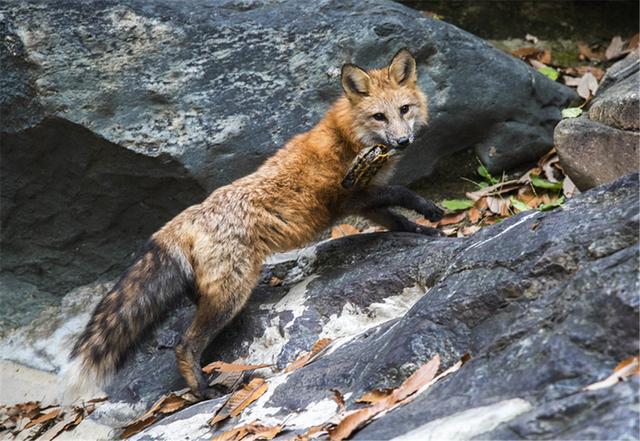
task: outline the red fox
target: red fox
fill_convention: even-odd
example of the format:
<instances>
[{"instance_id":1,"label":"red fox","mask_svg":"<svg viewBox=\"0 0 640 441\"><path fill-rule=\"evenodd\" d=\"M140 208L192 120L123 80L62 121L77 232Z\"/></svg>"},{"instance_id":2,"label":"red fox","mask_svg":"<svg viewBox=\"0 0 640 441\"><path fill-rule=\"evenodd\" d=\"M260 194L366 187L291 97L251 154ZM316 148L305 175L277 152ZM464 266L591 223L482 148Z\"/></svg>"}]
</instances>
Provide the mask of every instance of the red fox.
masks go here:
<instances>
[{"instance_id":1,"label":"red fox","mask_svg":"<svg viewBox=\"0 0 640 441\"><path fill-rule=\"evenodd\" d=\"M417 83L416 61L407 49L401 49L386 68L366 71L352 64L343 65L341 76L343 93L313 129L294 137L253 173L215 191L201 203L187 208L151 236L146 249L98 304L86 327L74 345L71 356L80 376L92 382L105 382L121 365L143 335L161 321L166 312L188 293L192 293L197 307L195 316L176 348L178 367L188 386L200 397L211 396L200 366L201 355L213 338L242 308L257 283L264 259L271 253L288 250L306 244L343 215L360 214L391 230L436 235L438 230L421 226L394 212L390 207L399 206L414 210L433 221L441 218L442 210L433 203L400 186L386 185L398 157L390 160L365 188L345 189L340 183L360 150L375 143L381 143L401 150L409 145L417 132L427 121L427 100ZM69 379L79 383L81 377Z\"/></svg>"}]
</instances>

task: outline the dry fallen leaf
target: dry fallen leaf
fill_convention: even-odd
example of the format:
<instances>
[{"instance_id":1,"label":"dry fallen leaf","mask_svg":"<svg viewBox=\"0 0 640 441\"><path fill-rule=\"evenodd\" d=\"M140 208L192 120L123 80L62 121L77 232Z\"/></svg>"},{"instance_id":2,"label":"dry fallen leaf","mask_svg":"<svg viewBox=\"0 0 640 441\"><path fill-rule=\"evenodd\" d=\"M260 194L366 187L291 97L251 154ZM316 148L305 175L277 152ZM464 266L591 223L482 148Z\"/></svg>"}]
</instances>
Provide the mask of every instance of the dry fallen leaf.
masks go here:
<instances>
[{"instance_id":1,"label":"dry fallen leaf","mask_svg":"<svg viewBox=\"0 0 640 441\"><path fill-rule=\"evenodd\" d=\"M468 236L474 234L479 231L481 227L477 225L469 225L471 226L466 226L457 232L463 236Z\"/></svg>"},{"instance_id":2,"label":"dry fallen leaf","mask_svg":"<svg viewBox=\"0 0 640 441\"><path fill-rule=\"evenodd\" d=\"M640 355L636 355L628 358L619 363L614 369L613 373L610 376L603 380L589 385L583 388L583 390L596 390L613 386L614 385L628 377L636 375L640 375Z\"/></svg>"},{"instance_id":3,"label":"dry fallen leaf","mask_svg":"<svg viewBox=\"0 0 640 441\"><path fill-rule=\"evenodd\" d=\"M36 418L31 421L34 424L42 424L56 418L57 416L61 414L63 410L61 407L57 407L52 410L48 411L48 412L43 414Z\"/></svg>"},{"instance_id":4,"label":"dry fallen leaf","mask_svg":"<svg viewBox=\"0 0 640 441\"><path fill-rule=\"evenodd\" d=\"M352 225L348 224L340 224L333 227L331 231L331 238L334 239L342 237L361 233L360 231Z\"/></svg>"},{"instance_id":5,"label":"dry fallen leaf","mask_svg":"<svg viewBox=\"0 0 640 441\"><path fill-rule=\"evenodd\" d=\"M624 42L620 36L614 36L611 41L605 52L605 56L607 60L615 59L620 57L626 53L623 49L624 47Z\"/></svg>"},{"instance_id":6,"label":"dry fallen leaf","mask_svg":"<svg viewBox=\"0 0 640 441\"><path fill-rule=\"evenodd\" d=\"M489 210L493 213L504 217L510 214L509 206L510 208L510 202L508 199L504 199L497 197L487 196L487 202Z\"/></svg>"},{"instance_id":7,"label":"dry fallen leaf","mask_svg":"<svg viewBox=\"0 0 640 441\"><path fill-rule=\"evenodd\" d=\"M138 433L158 420L155 414L144 419L139 419L124 428L123 432L119 435L121 439L126 439Z\"/></svg>"},{"instance_id":8,"label":"dry fallen leaf","mask_svg":"<svg viewBox=\"0 0 640 441\"><path fill-rule=\"evenodd\" d=\"M370 391L363 394L360 398L355 401L358 403L367 403L374 404L389 396L393 391L393 389L374 389Z\"/></svg>"},{"instance_id":9,"label":"dry fallen leaf","mask_svg":"<svg viewBox=\"0 0 640 441\"><path fill-rule=\"evenodd\" d=\"M211 363L210 363L202 368L203 372L210 374L214 372L228 373L231 372L241 372L265 368L273 366L269 364L259 364L255 365L249 364L240 364L228 363L221 361L216 361Z\"/></svg>"},{"instance_id":10,"label":"dry fallen leaf","mask_svg":"<svg viewBox=\"0 0 640 441\"><path fill-rule=\"evenodd\" d=\"M472 224L476 224L482 217L482 213L479 209L474 206L468 210L468 216L469 220Z\"/></svg>"},{"instance_id":11,"label":"dry fallen leaf","mask_svg":"<svg viewBox=\"0 0 640 441\"><path fill-rule=\"evenodd\" d=\"M343 412L345 409L345 403L343 394L337 389L330 389L333 394L333 400L337 403L339 412Z\"/></svg>"},{"instance_id":12,"label":"dry fallen leaf","mask_svg":"<svg viewBox=\"0 0 640 441\"><path fill-rule=\"evenodd\" d=\"M579 96L587 100L596 93L598 88L598 84L596 79L594 75L590 73L586 73L580 80L577 87L577 92Z\"/></svg>"},{"instance_id":13,"label":"dry fallen leaf","mask_svg":"<svg viewBox=\"0 0 640 441\"><path fill-rule=\"evenodd\" d=\"M164 395L157 400L144 414L130 424L125 427L121 437L127 438L139 432L155 422L160 414L168 414L172 413L198 401L196 397L192 395L189 388L186 388L181 390Z\"/></svg>"},{"instance_id":14,"label":"dry fallen leaf","mask_svg":"<svg viewBox=\"0 0 640 441\"><path fill-rule=\"evenodd\" d=\"M570 198L580 193L580 192L575 185L568 176L565 176L563 183L562 189L563 193L566 198Z\"/></svg>"},{"instance_id":15,"label":"dry fallen leaf","mask_svg":"<svg viewBox=\"0 0 640 441\"><path fill-rule=\"evenodd\" d=\"M440 225L443 226L451 225L456 224L462 221L466 218L467 214L466 211L462 211L462 212L450 214L445 215L440 221Z\"/></svg>"},{"instance_id":16,"label":"dry fallen leaf","mask_svg":"<svg viewBox=\"0 0 640 441\"><path fill-rule=\"evenodd\" d=\"M421 367L408 378L396 389L391 394L385 398L368 407L354 411L348 414L340 421L336 427L329 429L329 433L331 441L340 441L348 437L355 431L367 423L378 414L390 408L396 404L406 399L417 392L420 388L431 381L435 376L439 367L440 359L437 355Z\"/></svg>"},{"instance_id":17,"label":"dry fallen leaf","mask_svg":"<svg viewBox=\"0 0 640 441\"><path fill-rule=\"evenodd\" d=\"M573 77L581 77L587 73L592 73L599 82L605 74L604 70L600 68L593 66L576 66L574 67L569 67L564 69L563 72ZM574 79L579 80L579 78ZM577 86L577 83L574 85Z\"/></svg>"},{"instance_id":18,"label":"dry fallen leaf","mask_svg":"<svg viewBox=\"0 0 640 441\"><path fill-rule=\"evenodd\" d=\"M579 54L579 58L583 60L602 61L606 59L604 52L599 51L597 52L592 51L590 47L586 43L580 42L578 44Z\"/></svg>"},{"instance_id":19,"label":"dry fallen leaf","mask_svg":"<svg viewBox=\"0 0 640 441\"><path fill-rule=\"evenodd\" d=\"M224 432L213 437L210 441L240 441L269 440L274 438L283 430L283 426L280 425L276 426L267 426L260 424L257 421L252 423L243 425Z\"/></svg>"},{"instance_id":20,"label":"dry fallen leaf","mask_svg":"<svg viewBox=\"0 0 640 441\"><path fill-rule=\"evenodd\" d=\"M231 394L223 406L218 409L208 424L213 425L229 417L239 415L242 411L266 392L268 388L268 384L263 378L254 378L247 384L237 391Z\"/></svg>"},{"instance_id":21,"label":"dry fallen leaf","mask_svg":"<svg viewBox=\"0 0 640 441\"><path fill-rule=\"evenodd\" d=\"M329 345L333 340L329 338L324 338L318 340L313 346L310 351L301 355L295 360L286 367L284 371L286 373L291 372L300 368L304 366L310 362L322 353Z\"/></svg>"},{"instance_id":22,"label":"dry fallen leaf","mask_svg":"<svg viewBox=\"0 0 640 441\"><path fill-rule=\"evenodd\" d=\"M435 228L439 225L439 221L435 222L432 222L428 220L425 218L419 218L414 222L420 225L426 226L431 228Z\"/></svg>"},{"instance_id":23,"label":"dry fallen leaf","mask_svg":"<svg viewBox=\"0 0 640 441\"><path fill-rule=\"evenodd\" d=\"M269 280L268 285L272 287L278 286L282 285L283 281L283 280L276 276L272 276Z\"/></svg>"}]
</instances>

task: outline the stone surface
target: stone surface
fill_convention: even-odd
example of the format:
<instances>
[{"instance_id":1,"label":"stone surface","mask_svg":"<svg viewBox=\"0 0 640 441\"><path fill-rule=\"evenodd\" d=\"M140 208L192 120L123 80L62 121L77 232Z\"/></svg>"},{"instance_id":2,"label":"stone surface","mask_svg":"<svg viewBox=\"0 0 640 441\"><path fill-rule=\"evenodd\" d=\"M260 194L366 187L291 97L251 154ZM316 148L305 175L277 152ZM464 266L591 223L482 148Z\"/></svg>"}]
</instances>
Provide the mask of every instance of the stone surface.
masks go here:
<instances>
[{"instance_id":1,"label":"stone surface","mask_svg":"<svg viewBox=\"0 0 640 441\"><path fill-rule=\"evenodd\" d=\"M640 60L636 57L629 57L605 79L604 87L598 94L591 104L588 114L591 120L617 128L625 130L640 130ZM613 83L607 88L608 81Z\"/></svg>"},{"instance_id":2,"label":"stone surface","mask_svg":"<svg viewBox=\"0 0 640 441\"><path fill-rule=\"evenodd\" d=\"M637 318L640 311L638 279L639 182L637 174L581 194L552 212L525 212L466 238L429 238L417 235L384 233L358 235L321 243L313 247L275 257L264 269L263 278L249 304L236 321L214 340L205 359L286 365L323 336L335 339L326 353L308 366L287 375L264 368L256 373L268 377L269 391L235 420L218 428L222 430L256 419L269 423L285 421L294 434L329 419L337 412L331 389L338 388L345 396L348 409L356 407L355 399L373 388L396 387L419 366L438 353L446 368L468 352L473 358L458 371L437 383L413 402L390 413L361 430L353 439L386 439L419 433L420 439L441 439L455 433L462 439L565 438L620 439L638 436L638 380L601 391L584 392L583 387L608 376L619 361L638 352ZM161 394L184 387L176 369L172 348L193 311L186 305L178 309L129 361L108 389L111 401L94 414L91 421L117 427L140 413ZM213 431L206 422L225 398L204 401L160 421L135 438L141 440L210 439ZM96 286L74 294L65 304L78 306L81 298L94 299ZM15 334L12 341L18 348L32 344L23 337L38 332L39 326ZM279 286L269 286L274 275L283 281ZM77 331L86 318L78 311Z\"/></svg>"},{"instance_id":3,"label":"stone surface","mask_svg":"<svg viewBox=\"0 0 640 441\"><path fill-rule=\"evenodd\" d=\"M565 119L558 124L554 132L554 139L561 165L567 174L581 191L609 182L639 169L640 123L640 61L637 56L631 55L612 66L602 81L596 97L590 105L588 112L577 118Z\"/></svg>"},{"instance_id":4,"label":"stone surface","mask_svg":"<svg viewBox=\"0 0 640 441\"><path fill-rule=\"evenodd\" d=\"M444 435L461 434L459 439L634 439L639 435L637 378L605 390L583 391L583 387L608 376L617 362L636 353L639 342L637 320L640 304L637 276L638 258L638 174L577 196L560 209L548 213L532 212L521 214L466 239L428 239L386 234L356 236L318 246L311 274L319 276L306 286L304 310L299 317L293 312L284 328L294 336L305 330L310 338L296 345L299 352L345 317L344 323L351 323L348 304L358 305L357 290L366 299L380 271L386 272L385 280L407 280L408 275L429 289L407 312L374 327L357 326L317 361L288 375L276 374L269 381L271 391L244 412L240 419L219 429L256 419L269 423L285 421L294 433L329 419L337 412L331 391L334 387L345 394L348 409L359 406L354 402L363 392L376 388L394 387L437 352L446 368L467 351L473 358L458 371L438 383L415 400L375 421L356 434L353 439L390 439L407 434L419 434L419 439L442 439ZM205 440L213 434L204 420L221 402L214 399L162 421L135 439L144 440L172 439L172 433L190 425L192 438ZM342 314L332 320L319 319L325 305L342 304ZM355 290L347 277L350 273L368 274L371 286L360 276L361 285ZM371 257L371 244L393 258ZM360 253L374 260L353 265ZM332 287L330 280L347 282L339 291ZM323 303L315 303L316 293L322 291ZM323 256L330 257L331 266L323 267ZM386 290L388 294L397 294L398 287ZM341 263L343 257L350 265L344 268ZM284 349L279 356L290 357Z\"/></svg>"},{"instance_id":5,"label":"stone surface","mask_svg":"<svg viewBox=\"0 0 640 441\"><path fill-rule=\"evenodd\" d=\"M556 127L554 136L556 143L558 155L563 169L579 189L583 191L601 184L613 181L619 177L638 169L638 164L640 140L640 132L617 129L591 120L586 116L581 116L577 118L564 120Z\"/></svg>"},{"instance_id":6,"label":"stone surface","mask_svg":"<svg viewBox=\"0 0 640 441\"><path fill-rule=\"evenodd\" d=\"M60 296L72 288L92 282L100 275L118 273L149 234L180 210L203 198L206 192L248 173L293 135L311 127L340 93L339 66L348 61L372 68L384 64L403 45L409 46L418 59L422 87L430 95L431 126L411 149L397 176L407 182L430 173L438 158L472 148L494 170L537 158L552 145L552 130L572 92L487 43L444 22L426 18L419 12L389 1L327 0L305 4L292 0L204 1L3 1L0 16L0 65L4 66L0 86L0 148L2 155L2 262L0 270L0 299L11 307L0 315L2 330L25 324L46 306L60 302Z\"/></svg>"}]
</instances>

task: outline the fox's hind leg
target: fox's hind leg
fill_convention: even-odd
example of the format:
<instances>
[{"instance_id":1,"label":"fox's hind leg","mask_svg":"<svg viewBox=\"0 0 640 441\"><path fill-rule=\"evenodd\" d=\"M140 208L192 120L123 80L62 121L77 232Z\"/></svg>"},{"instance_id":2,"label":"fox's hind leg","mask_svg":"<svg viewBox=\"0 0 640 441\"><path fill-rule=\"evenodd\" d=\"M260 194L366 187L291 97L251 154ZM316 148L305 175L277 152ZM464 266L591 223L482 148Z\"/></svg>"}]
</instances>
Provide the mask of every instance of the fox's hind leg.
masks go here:
<instances>
[{"instance_id":1,"label":"fox's hind leg","mask_svg":"<svg viewBox=\"0 0 640 441\"><path fill-rule=\"evenodd\" d=\"M200 365L202 353L213 339L234 317L242 308L248 299L254 286L257 282L261 265L249 255L236 248L228 253L216 253L215 258L210 254L207 260L194 262L197 307L194 319L176 348L176 356L179 370L193 392L200 397L206 398L211 395ZM247 259L242 259L243 254Z\"/></svg>"}]
</instances>

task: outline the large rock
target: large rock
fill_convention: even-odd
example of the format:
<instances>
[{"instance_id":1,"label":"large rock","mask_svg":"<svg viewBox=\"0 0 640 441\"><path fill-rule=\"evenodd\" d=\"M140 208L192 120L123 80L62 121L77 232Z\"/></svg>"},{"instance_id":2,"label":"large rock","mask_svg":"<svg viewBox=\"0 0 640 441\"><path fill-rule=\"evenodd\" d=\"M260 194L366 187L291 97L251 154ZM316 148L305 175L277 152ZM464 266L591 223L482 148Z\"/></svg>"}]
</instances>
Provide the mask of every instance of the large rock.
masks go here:
<instances>
[{"instance_id":1,"label":"large rock","mask_svg":"<svg viewBox=\"0 0 640 441\"><path fill-rule=\"evenodd\" d=\"M346 396L347 409L359 406L354 401L366 390L397 386L418 366L439 353L446 368L468 351L473 359L411 403L364 427L354 439L389 439L406 434L408 439L453 439L574 438L610 439L633 438L638 434L638 380L619 384L607 390L583 391L584 386L608 376L617 362L638 352L637 320L640 304L637 277L638 255L638 175L581 195L552 213L526 212L466 239L429 239L406 235L381 234L356 236L317 247L315 262L303 272L313 277L303 290L295 288L275 304L288 307L275 309L269 301L261 308L272 313L265 327L278 325L289 343L251 360L265 362L289 360L320 336L342 337L329 352L313 363L289 375L277 374L270 381L270 392L243 413L240 421L259 419L266 423L287 421L289 429L299 431L332 418L337 408L330 389L338 389ZM212 434L205 421L223 400L212 400L157 424L136 439L145 440L174 439L174 431L188 426L193 439L208 439ZM428 292L413 298L409 311L397 310L400 318L378 323L379 311L415 283ZM263 342L275 334L263 333ZM218 340L226 346L226 335Z\"/></svg>"},{"instance_id":2,"label":"large rock","mask_svg":"<svg viewBox=\"0 0 640 441\"><path fill-rule=\"evenodd\" d=\"M241 421L286 422L294 432L328 420L337 412L331 389L339 389L347 398L347 408L355 408L358 396L374 388L396 387L419 366L438 353L447 368L468 351L472 360L411 403L366 426L354 439L390 439L407 433L415 439L462 439L565 438L630 439L638 434L638 382L622 383L606 390L587 392L582 387L607 377L617 362L638 352L637 319L640 309L637 275L638 259L639 184L637 174L580 195L553 212L526 212L463 239L431 238L408 234L364 234L321 243L314 247L284 255L265 267L263 277L248 306L233 324L215 339L205 359L273 364L280 369L323 336L335 339L326 354L307 366L288 375L263 369L260 373L269 377L269 392L242 414ZM118 427L165 392L185 386L176 371L173 347L193 312L189 305L178 309L130 361L108 389L111 399L90 420ZM213 431L206 422L225 398L203 402L167 418L139 435L141 440L210 439ZM29 345L39 326L15 332L10 343L3 342L3 354ZM81 291L76 291L67 305L80 305ZM76 332L84 318L74 321Z\"/></svg>"},{"instance_id":3,"label":"large rock","mask_svg":"<svg viewBox=\"0 0 640 441\"><path fill-rule=\"evenodd\" d=\"M422 86L430 96L431 126L411 149L397 176L407 182L429 173L439 157L472 146L493 171L535 158L552 146L551 132L572 92L468 33L396 3L331 0L322 2L274 1L57 1L3 1L0 17L0 63L3 67L0 89L2 172L2 299L14 303L13 297L46 298L49 293L60 295L73 287L93 282L98 274L119 272L142 239L181 209L202 198L205 192L250 172L294 134L309 129L340 93L339 66L348 61L371 67L383 65L403 45L409 46L418 58ZM25 310L20 324L32 317Z\"/></svg>"},{"instance_id":4,"label":"large rock","mask_svg":"<svg viewBox=\"0 0 640 441\"><path fill-rule=\"evenodd\" d=\"M613 180L639 169L638 159L640 140L640 61L636 55L631 55L610 68L602 82L596 97L591 104L587 113L577 118L563 120L555 129L554 138L560 161L565 171L576 185L582 191Z\"/></svg>"}]
</instances>

